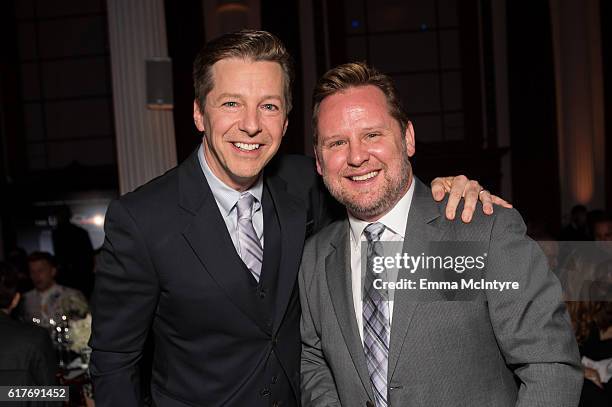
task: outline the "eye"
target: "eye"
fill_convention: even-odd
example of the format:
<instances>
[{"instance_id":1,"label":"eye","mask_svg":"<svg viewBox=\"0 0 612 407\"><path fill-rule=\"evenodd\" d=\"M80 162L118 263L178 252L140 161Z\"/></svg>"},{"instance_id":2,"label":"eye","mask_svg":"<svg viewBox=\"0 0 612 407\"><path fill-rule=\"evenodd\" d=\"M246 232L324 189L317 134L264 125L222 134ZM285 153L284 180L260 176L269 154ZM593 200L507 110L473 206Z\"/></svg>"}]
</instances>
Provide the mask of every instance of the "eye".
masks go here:
<instances>
[{"instance_id":1,"label":"eye","mask_svg":"<svg viewBox=\"0 0 612 407\"><path fill-rule=\"evenodd\" d=\"M234 101L227 101L222 104L222 106L234 108L234 107L238 107L238 103Z\"/></svg>"},{"instance_id":2,"label":"eye","mask_svg":"<svg viewBox=\"0 0 612 407\"><path fill-rule=\"evenodd\" d=\"M270 103L262 105L262 108L269 111L278 111L279 109L279 107L273 104Z\"/></svg>"},{"instance_id":3,"label":"eye","mask_svg":"<svg viewBox=\"0 0 612 407\"><path fill-rule=\"evenodd\" d=\"M379 133L369 133L365 136L370 139L377 137L378 135L379 137Z\"/></svg>"},{"instance_id":4,"label":"eye","mask_svg":"<svg viewBox=\"0 0 612 407\"><path fill-rule=\"evenodd\" d=\"M337 140L329 143L328 146L329 148L333 148L341 146L347 143L346 142L345 140Z\"/></svg>"}]
</instances>

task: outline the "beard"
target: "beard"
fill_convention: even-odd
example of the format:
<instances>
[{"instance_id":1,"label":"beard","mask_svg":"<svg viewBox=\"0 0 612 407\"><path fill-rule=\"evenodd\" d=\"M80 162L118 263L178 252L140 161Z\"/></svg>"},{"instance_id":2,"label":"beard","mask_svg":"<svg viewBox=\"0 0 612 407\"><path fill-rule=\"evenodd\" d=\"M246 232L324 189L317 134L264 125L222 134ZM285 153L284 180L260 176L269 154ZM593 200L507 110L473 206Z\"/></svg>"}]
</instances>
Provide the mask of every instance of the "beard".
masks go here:
<instances>
[{"instance_id":1,"label":"beard","mask_svg":"<svg viewBox=\"0 0 612 407\"><path fill-rule=\"evenodd\" d=\"M360 219L370 219L378 217L387 212L399 201L408 188L411 175L411 166L408 154L404 151L401 158L399 173L397 177L395 177L387 171L387 167L383 167L385 180L385 184L380 194L379 198L371 201L361 202L351 196L340 183L335 184L328 176L323 175L323 180L326 187L332 196L339 202L346 207L351 214Z\"/></svg>"}]
</instances>

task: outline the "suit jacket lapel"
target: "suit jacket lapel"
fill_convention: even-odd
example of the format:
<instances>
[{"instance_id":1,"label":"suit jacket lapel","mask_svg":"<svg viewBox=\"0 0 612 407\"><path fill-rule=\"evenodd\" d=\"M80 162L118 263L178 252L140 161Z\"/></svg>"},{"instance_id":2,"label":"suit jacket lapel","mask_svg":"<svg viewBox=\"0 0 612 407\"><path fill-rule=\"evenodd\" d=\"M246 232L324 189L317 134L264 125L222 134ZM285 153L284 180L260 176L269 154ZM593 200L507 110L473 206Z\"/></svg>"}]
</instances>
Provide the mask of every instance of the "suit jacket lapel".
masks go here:
<instances>
[{"instance_id":1,"label":"suit jacket lapel","mask_svg":"<svg viewBox=\"0 0 612 407\"><path fill-rule=\"evenodd\" d=\"M374 399L363 347L355 315L352 288L350 262L350 245L348 233L349 228L348 221L344 221L336 234L331 240L330 252L326 258L325 265L327 282L334 310L340 326L341 331L357 372L370 399Z\"/></svg>"},{"instance_id":2,"label":"suit jacket lapel","mask_svg":"<svg viewBox=\"0 0 612 407\"><path fill-rule=\"evenodd\" d=\"M192 248L205 270L226 294L228 299L232 302L254 321L265 333L271 333L258 309L258 305L255 294L256 288L245 275L248 271L238 255L210 188L200 167L196 151L179 169L179 182L180 206L195 216L183 232L184 237Z\"/></svg>"},{"instance_id":3,"label":"suit jacket lapel","mask_svg":"<svg viewBox=\"0 0 612 407\"><path fill-rule=\"evenodd\" d=\"M290 299L295 289L305 236L305 229L307 210L300 200L287 192L285 181L278 177L270 176L266 181L279 219L281 238L281 244L277 292L276 308L273 332L277 332L282 322Z\"/></svg>"},{"instance_id":4,"label":"suit jacket lapel","mask_svg":"<svg viewBox=\"0 0 612 407\"><path fill-rule=\"evenodd\" d=\"M415 188L407 222L403 247L404 254L414 255L426 251L428 242L440 240L444 233L434 222L441 216L438 204L433 200L429 188L414 176ZM418 304L411 293L406 290L396 290L390 340L388 382L391 385L394 372L409 331L410 324Z\"/></svg>"}]
</instances>

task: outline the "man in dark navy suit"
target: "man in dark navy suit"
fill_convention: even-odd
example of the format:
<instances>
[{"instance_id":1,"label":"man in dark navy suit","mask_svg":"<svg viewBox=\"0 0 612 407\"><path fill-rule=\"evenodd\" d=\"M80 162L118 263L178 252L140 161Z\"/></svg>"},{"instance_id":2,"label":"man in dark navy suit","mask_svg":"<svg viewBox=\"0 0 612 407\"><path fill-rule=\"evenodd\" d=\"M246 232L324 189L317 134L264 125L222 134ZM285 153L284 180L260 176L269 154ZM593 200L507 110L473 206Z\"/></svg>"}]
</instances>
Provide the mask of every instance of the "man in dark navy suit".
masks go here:
<instances>
[{"instance_id":1,"label":"man in dark navy suit","mask_svg":"<svg viewBox=\"0 0 612 407\"><path fill-rule=\"evenodd\" d=\"M293 73L288 52L278 39L265 31L243 31L223 36L207 44L194 61L194 122L203 135L202 144L183 164L109 205L105 226L106 237L97 270L92 305L93 318L91 371L94 381L97 406L136 406L141 404L139 364L147 336L151 330L154 346L151 386L153 402L158 406L299 406L300 366L300 306L295 283L305 238L330 222L328 197L319 184L312 159L299 156L275 157L288 124ZM453 186L454 208L466 189L466 206L473 209L478 196L485 200L491 212L491 196L474 183L460 176ZM449 179L439 179L435 186L440 196Z\"/></svg>"}]
</instances>

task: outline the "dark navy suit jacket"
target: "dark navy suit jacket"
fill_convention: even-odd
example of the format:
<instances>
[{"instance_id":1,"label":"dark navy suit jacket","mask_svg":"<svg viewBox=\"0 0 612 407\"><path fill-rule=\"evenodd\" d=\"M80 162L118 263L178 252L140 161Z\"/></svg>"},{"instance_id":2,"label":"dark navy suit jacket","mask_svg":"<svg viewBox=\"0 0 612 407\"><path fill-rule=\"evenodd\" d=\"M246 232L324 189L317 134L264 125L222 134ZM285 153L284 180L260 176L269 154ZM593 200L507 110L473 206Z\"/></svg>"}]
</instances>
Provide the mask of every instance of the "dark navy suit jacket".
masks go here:
<instances>
[{"instance_id":1,"label":"dark navy suit jacket","mask_svg":"<svg viewBox=\"0 0 612 407\"><path fill-rule=\"evenodd\" d=\"M93 349L91 371L94 381L96 406L137 406L142 402L139 364L149 332L154 342L151 385L152 401L158 406L299 406L300 357L299 304L296 279L305 238L328 223L328 196L321 187L312 159L300 156L276 157L264 170L264 259L260 284L256 282L239 257L194 152L185 162L153 181L111 203L107 212L105 226L106 236L97 270L92 304L93 322L91 345Z\"/></svg>"}]
</instances>

